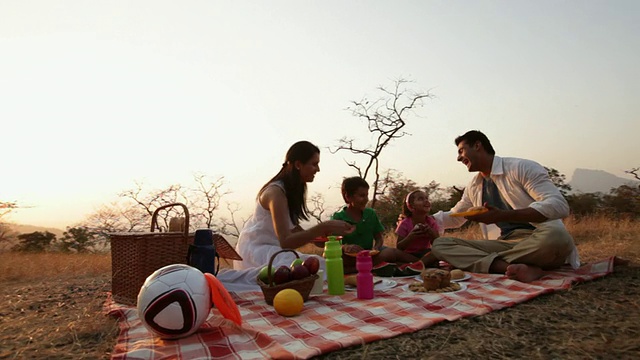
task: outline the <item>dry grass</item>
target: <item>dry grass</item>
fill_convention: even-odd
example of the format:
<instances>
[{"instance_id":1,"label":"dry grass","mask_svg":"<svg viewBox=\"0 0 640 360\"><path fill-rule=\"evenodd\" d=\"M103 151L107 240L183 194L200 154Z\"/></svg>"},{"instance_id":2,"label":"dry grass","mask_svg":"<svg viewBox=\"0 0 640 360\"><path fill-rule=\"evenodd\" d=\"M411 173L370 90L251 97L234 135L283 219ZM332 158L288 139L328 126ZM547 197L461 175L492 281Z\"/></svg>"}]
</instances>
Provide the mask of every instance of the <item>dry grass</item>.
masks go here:
<instances>
[{"instance_id":1,"label":"dry grass","mask_svg":"<svg viewBox=\"0 0 640 360\"><path fill-rule=\"evenodd\" d=\"M0 282L15 281L23 281L47 279L53 278L83 276L94 276L110 274L111 270L111 254L72 254L50 253L0 253Z\"/></svg>"},{"instance_id":2,"label":"dry grass","mask_svg":"<svg viewBox=\"0 0 640 360\"><path fill-rule=\"evenodd\" d=\"M436 358L441 359L505 358L620 359L640 358L640 267L640 221L612 220L598 217L580 219L566 219L566 225L576 240L583 263L618 255L633 262L631 266L617 267L613 274L602 279L577 285L566 291L540 297L517 306L478 317L462 319L451 323L443 323L417 332L330 353L320 357L326 359ZM2 253L0 260L0 359L46 358L67 359L108 359L117 335L117 322L102 313L102 305L109 290L111 272L110 255L46 254L26 254ZM477 228L451 234L459 237L478 238ZM303 249L319 254L321 249L310 246ZM230 266L222 262L221 267Z\"/></svg>"}]
</instances>

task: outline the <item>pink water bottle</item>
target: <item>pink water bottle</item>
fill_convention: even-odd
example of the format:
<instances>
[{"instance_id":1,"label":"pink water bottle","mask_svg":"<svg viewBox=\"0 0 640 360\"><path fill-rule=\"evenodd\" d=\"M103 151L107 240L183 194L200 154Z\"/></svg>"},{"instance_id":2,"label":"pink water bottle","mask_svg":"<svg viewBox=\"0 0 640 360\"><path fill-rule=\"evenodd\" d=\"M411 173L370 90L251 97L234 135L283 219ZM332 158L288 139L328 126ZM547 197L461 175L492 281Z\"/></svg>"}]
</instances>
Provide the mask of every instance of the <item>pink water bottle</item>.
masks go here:
<instances>
[{"instance_id":1,"label":"pink water bottle","mask_svg":"<svg viewBox=\"0 0 640 360\"><path fill-rule=\"evenodd\" d=\"M370 255L369 250L363 250L358 253L356 257L356 269L359 271L356 277L357 285L357 298L362 299L372 299L374 296L373 289L374 291L374 285L373 276L371 272L372 268L372 259Z\"/></svg>"}]
</instances>

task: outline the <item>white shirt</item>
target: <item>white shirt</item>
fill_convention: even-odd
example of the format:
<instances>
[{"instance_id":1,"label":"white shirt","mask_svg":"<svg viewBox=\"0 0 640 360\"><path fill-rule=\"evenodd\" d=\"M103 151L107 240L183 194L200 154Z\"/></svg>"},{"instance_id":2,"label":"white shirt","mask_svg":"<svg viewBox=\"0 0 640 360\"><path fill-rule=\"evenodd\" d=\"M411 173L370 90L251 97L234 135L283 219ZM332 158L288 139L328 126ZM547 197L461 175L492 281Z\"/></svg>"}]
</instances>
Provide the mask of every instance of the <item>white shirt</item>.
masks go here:
<instances>
[{"instance_id":1,"label":"white shirt","mask_svg":"<svg viewBox=\"0 0 640 360\"><path fill-rule=\"evenodd\" d=\"M256 200L256 205L254 213L246 223L240 233L236 246L236 250L243 259L242 261L234 260L234 269L239 270L257 268L261 268L269 263L269 261L274 254L282 249L278 238L275 231L272 215L270 210L266 209L261 205L258 197ZM281 265L289 266L297 256L291 252L284 252L275 257L272 265L276 268ZM276 181L267 186L276 186L284 191L284 184L280 181ZM312 255L297 252L299 257L303 260ZM288 225L291 230L295 227L294 223L288 217ZM324 270L325 263L323 258L319 257L320 263L320 268Z\"/></svg>"},{"instance_id":2,"label":"white shirt","mask_svg":"<svg viewBox=\"0 0 640 360\"><path fill-rule=\"evenodd\" d=\"M568 203L550 179L545 168L535 161L516 158L502 158L494 155L490 177L497 187L504 200L514 209L533 208L549 219L543 223L530 223L536 227L546 226L565 227L561 219L568 216L570 211ZM464 224L467 220L462 217L452 217L448 215L454 212L460 212L475 206L482 206L482 193L483 177L479 172L471 181L465 189L461 199L450 211L436 213L434 217L440 226L442 236L444 229L457 228ZM485 239L495 239L499 236L500 230L495 224L486 224L480 223L481 229ZM578 268L580 264L577 249L574 244L573 249L566 261L574 268Z\"/></svg>"}]
</instances>

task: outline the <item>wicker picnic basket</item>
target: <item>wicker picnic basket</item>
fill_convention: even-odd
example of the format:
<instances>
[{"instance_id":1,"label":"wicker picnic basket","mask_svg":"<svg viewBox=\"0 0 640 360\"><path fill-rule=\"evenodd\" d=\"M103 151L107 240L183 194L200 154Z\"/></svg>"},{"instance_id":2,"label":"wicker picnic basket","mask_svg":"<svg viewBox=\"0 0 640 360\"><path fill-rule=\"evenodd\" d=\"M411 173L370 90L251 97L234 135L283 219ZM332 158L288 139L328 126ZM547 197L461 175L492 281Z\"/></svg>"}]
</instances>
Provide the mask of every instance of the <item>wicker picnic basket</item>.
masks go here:
<instances>
[{"instance_id":1,"label":"wicker picnic basket","mask_svg":"<svg viewBox=\"0 0 640 360\"><path fill-rule=\"evenodd\" d=\"M158 207L152 215L150 233L139 232L117 233L110 233L112 265L112 295L114 300L120 303L131 305L135 305L137 301L137 296L146 278L159 268L171 264L186 263L189 244L193 242L193 234L189 234L189 213L187 207L179 202ZM183 208L185 218L184 231L178 232L153 232L157 225L158 214L161 209L178 206Z\"/></svg>"},{"instance_id":2,"label":"wicker picnic basket","mask_svg":"<svg viewBox=\"0 0 640 360\"><path fill-rule=\"evenodd\" d=\"M148 276L161 267L173 264L188 264L188 256L189 246L194 240L194 233L189 233L189 212L186 206L180 203L174 203L158 207L152 215L150 233L116 233L110 234L111 244L112 270L112 295L114 300L124 304L135 305L137 301L137 296L141 287ZM179 206L184 210L184 226L183 231L163 232L153 232L157 225L158 214L161 209ZM243 261L241 257L222 235L216 233L212 235L217 256L226 259Z\"/></svg>"},{"instance_id":3,"label":"wicker picnic basket","mask_svg":"<svg viewBox=\"0 0 640 360\"><path fill-rule=\"evenodd\" d=\"M293 289L298 291L302 296L304 301L308 300L309 295L317 278L320 277L317 274L311 275L303 279L294 280L278 285L271 285L273 282L273 278L272 267L273 261L278 254L285 252L293 252L298 259L299 255L293 250L285 249L277 252L272 255L269 261L268 268L268 284L265 284L258 276L257 282L263 292L265 300L269 305L273 305L273 299L278 292L284 289Z\"/></svg>"}]
</instances>

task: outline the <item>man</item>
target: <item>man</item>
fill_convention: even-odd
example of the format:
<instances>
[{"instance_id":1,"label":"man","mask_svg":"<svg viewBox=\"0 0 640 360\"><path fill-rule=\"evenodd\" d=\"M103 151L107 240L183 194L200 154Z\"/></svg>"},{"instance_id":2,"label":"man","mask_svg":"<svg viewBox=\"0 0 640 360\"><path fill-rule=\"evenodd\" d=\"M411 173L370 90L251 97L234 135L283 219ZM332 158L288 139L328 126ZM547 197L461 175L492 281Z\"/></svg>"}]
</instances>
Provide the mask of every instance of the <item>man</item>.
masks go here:
<instances>
[{"instance_id":1,"label":"man","mask_svg":"<svg viewBox=\"0 0 640 360\"><path fill-rule=\"evenodd\" d=\"M545 270L557 268L568 262L576 269L579 265L577 252L573 239L564 226L561 219L569 214L568 203L550 179L544 167L534 161L516 158L502 158L497 156L489 140L483 133L473 130L455 139L458 150L457 160L466 166L469 172L478 172L465 189L460 201L448 212L438 212L434 216L442 229L459 227L468 220L480 222L485 240L466 240L449 237L440 237L433 242L432 251L437 258L445 261L457 268L480 273L503 273L510 278L525 282L531 282L543 276ZM484 206L488 211L475 215L463 217L449 216L478 206ZM500 232L497 240L488 240L491 228Z\"/></svg>"}]
</instances>

